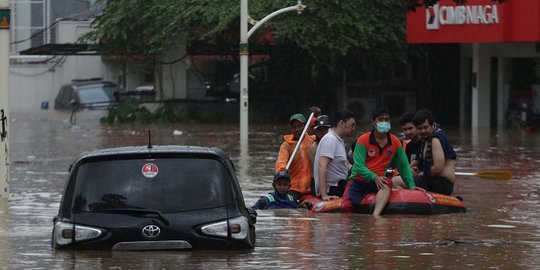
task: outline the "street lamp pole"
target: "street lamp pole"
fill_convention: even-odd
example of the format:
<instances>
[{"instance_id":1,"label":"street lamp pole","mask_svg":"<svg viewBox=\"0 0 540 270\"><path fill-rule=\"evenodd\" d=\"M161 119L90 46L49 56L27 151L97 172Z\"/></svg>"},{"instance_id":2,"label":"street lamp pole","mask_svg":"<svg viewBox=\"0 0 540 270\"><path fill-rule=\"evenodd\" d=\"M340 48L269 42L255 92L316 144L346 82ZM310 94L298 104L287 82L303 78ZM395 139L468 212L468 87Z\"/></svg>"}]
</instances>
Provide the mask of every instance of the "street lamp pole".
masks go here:
<instances>
[{"instance_id":1,"label":"street lamp pole","mask_svg":"<svg viewBox=\"0 0 540 270\"><path fill-rule=\"evenodd\" d=\"M10 9L9 0L0 0L0 199L7 200L9 193L9 157L8 146L9 148L8 137L9 109L9 101L8 97L9 87L8 81L9 77L9 58L10 50L9 46L10 32Z\"/></svg>"},{"instance_id":2,"label":"street lamp pole","mask_svg":"<svg viewBox=\"0 0 540 270\"><path fill-rule=\"evenodd\" d=\"M239 46L240 62L240 141L244 142L248 142L248 76L247 78L249 56L248 43L248 38L247 34L248 30L248 0L241 0L241 4L240 7L241 11L240 16L240 42Z\"/></svg>"},{"instance_id":3,"label":"street lamp pole","mask_svg":"<svg viewBox=\"0 0 540 270\"><path fill-rule=\"evenodd\" d=\"M248 117L249 107L248 98L249 100L248 69L249 55L248 40L251 35L263 24L272 18L280 14L291 11L296 11L300 14L306 6L302 4L301 0L298 1L297 5L292 6L280 9L268 15L259 21L255 23L253 27L248 31L248 23L249 19L248 10L248 0L241 0L240 7L240 42L239 46L240 62L240 141L247 144L248 138Z\"/></svg>"}]
</instances>

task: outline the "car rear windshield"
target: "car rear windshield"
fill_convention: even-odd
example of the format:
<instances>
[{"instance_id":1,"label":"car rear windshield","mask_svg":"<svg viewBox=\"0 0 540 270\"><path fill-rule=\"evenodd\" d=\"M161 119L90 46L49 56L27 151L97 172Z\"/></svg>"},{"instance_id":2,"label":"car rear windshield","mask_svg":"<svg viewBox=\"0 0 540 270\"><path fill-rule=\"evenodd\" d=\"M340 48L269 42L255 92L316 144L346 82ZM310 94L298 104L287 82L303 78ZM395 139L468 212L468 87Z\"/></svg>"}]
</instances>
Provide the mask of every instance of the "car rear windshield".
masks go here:
<instances>
[{"instance_id":1,"label":"car rear windshield","mask_svg":"<svg viewBox=\"0 0 540 270\"><path fill-rule=\"evenodd\" d=\"M99 212L114 208L137 208L158 210L165 213L205 209L225 206L233 202L231 177L224 164L217 160L211 159L189 158L165 158L148 160L144 159L116 160L110 160L86 163L79 166L74 174L75 180L74 193L73 209L77 211L90 212Z\"/></svg>"},{"instance_id":2,"label":"car rear windshield","mask_svg":"<svg viewBox=\"0 0 540 270\"><path fill-rule=\"evenodd\" d=\"M77 91L79 96L80 102L81 104L102 103L106 103L114 101L114 92L118 91L118 88L114 86L97 86L93 87L87 87L81 88Z\"/></svg>"}]
</instances>

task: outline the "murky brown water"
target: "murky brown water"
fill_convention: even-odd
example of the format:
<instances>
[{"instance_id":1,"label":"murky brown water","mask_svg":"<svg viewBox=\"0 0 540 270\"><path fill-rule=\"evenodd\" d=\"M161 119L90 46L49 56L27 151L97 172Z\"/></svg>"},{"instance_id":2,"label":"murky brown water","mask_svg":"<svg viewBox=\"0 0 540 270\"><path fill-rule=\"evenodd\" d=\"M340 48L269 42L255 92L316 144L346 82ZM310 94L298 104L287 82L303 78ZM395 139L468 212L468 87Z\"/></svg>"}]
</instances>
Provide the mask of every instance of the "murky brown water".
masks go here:
<instances>
[{"instance_id":1,"label":"murky brown water","mask_svg":"<svg viewBox=\"0 0 540 270\"><path fill-rule=\"evenodd\" d=\"M500 181L460 177L454 194L463 197L468 213L433 216L389 216L376 220L369 215L349 214L311 214L301 210L259 211L256 248L252 251L242 252L191 251L185 252L111 252L95 251L75 252L50 250L50 237L53 217L57 212L69 163L81 152L98 148L147 144L146 129L152 129L154 144L180 144L222 147L236 164L247 206L253 204L258 197L270 191L273 166L285 127L265 126L251 126L249 149L244 153L238 143L238 126L184 124L120 127L100 126L94 113L79 115L77 125L72 127L68 125L69 114L49 111L31 113L12 113L10 125L11 183L11 196L8 202L0 202L0 269L186 269L271 268L308 269L312 268L367 269L540 269L540 192L540 134L527 134L519 130L508 132L481 132L473 134L466 130L450 129L450 134L458 151L458 171L510 170L515 174L512 181ZM176 129L182 135L172 135Z\"/></svg>"}]
</instances>

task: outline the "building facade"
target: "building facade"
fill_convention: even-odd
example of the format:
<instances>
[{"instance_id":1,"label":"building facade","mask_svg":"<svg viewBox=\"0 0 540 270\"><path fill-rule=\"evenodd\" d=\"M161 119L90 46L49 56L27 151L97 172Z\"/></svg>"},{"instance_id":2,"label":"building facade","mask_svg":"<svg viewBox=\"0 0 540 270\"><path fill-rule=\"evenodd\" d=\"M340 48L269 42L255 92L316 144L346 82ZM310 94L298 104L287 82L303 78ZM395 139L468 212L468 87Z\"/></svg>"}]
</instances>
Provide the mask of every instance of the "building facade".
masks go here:
<instances>
[{"instance_id":1,"label":"building facade","mask_svg":"<svg viewBox=\"0 0 540 270\"><path fill-rule=\"evenodd\" d=\"M407 40L409 44L430 43L460 44L461 52L459 59L454 59L460 63L460 89L455 90L459 91L460 107L460 124L474 127L487 128L504 128L524 121L523 112L527 113L527 121L535 120L540 112L540 59L540 0L522 0L500 3L487 0L469 0L465 5L457 5L451 0L441 0L438 4L428 8L422 8L407 14Z\"/></svg>"}]
</instances>

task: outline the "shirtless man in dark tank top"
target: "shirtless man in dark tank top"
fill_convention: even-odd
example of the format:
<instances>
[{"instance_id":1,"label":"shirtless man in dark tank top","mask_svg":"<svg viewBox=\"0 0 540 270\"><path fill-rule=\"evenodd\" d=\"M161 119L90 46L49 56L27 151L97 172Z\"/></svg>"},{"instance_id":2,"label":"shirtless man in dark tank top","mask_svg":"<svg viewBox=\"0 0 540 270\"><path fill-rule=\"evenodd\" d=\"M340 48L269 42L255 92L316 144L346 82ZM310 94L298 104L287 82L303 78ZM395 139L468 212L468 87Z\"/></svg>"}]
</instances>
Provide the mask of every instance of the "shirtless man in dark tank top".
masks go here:
<instances>
[{"instance_id":1,"label":"shirtless man in dark tank top","mask_svg":"<svg viewBox=\"0 0 540 270\"><path fill-rule=\"evenodd\" d=\"M420 152L416 159L411 162L411 168L416 181L418 185L430 191L447 195L452 195L455 179L455 165L456 155L448 136L439 126L434 120L432 112L426 109L422 109L416 113L413 121L422 139L422 144Z\"/></svg>"}]
</instances>

